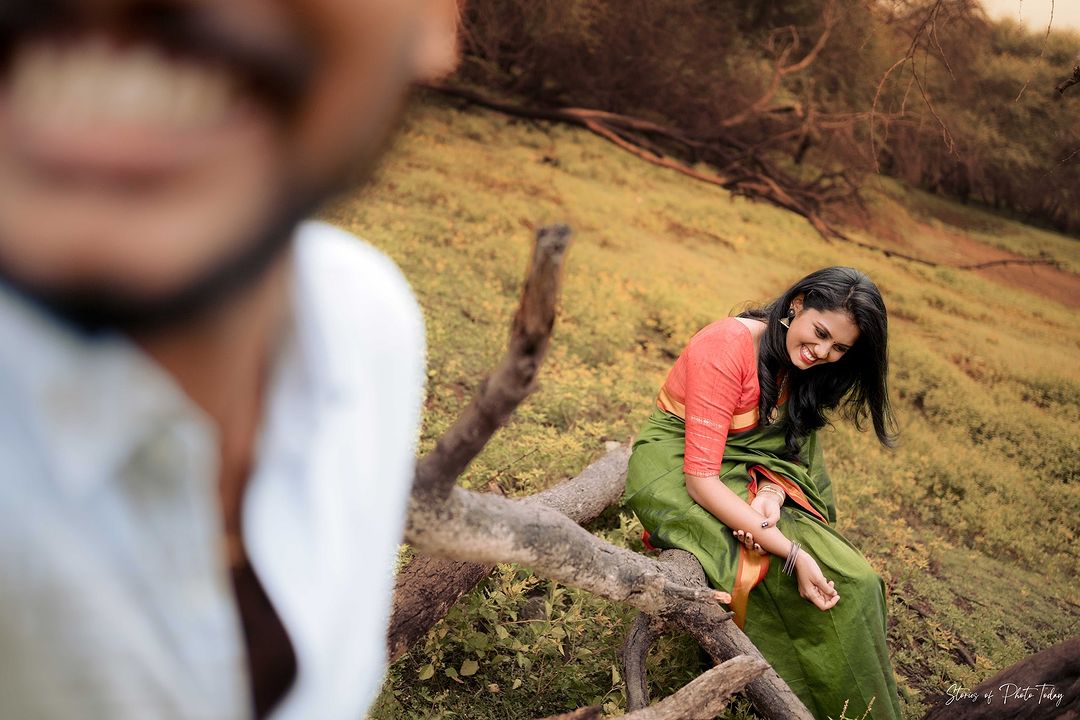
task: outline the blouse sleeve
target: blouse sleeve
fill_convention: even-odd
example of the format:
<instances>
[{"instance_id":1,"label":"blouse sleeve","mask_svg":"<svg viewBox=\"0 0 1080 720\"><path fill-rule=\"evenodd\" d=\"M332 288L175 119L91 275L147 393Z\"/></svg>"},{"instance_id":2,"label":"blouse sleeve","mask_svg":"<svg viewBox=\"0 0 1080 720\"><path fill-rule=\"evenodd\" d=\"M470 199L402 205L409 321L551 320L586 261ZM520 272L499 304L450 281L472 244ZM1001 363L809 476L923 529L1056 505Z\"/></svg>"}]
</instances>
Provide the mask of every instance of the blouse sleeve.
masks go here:
<instances>
[{"instance_id":1,"label":"blouse sleeve","mask_svg":"<svg viewBox=\"0 0 1080 720\"><path fill-rule=\"evenodd\" d=\"M702 477L718 474L731 421L742 394L747 371L747 352L749 343L749 357L753 357L752 336L739 327L727 323L712 331L704 331L690 341L686 350L685 424L686 428L684 474Z\"/></svg>"}]
</instances>

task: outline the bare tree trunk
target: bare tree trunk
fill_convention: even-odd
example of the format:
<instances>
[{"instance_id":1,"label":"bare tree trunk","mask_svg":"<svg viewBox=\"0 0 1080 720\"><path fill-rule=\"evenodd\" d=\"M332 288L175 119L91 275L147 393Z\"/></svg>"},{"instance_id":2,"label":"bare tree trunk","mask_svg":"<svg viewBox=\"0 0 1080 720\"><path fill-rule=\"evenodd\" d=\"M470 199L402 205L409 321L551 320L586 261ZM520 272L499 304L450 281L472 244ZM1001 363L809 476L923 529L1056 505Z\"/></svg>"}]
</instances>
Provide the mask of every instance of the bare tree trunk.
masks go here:
<instances>
[{"instance_id":1,"label":"bare tree trunk","mask_svg":"<svg viewBox=\"0 0 1080 720\"><path fill-rule=\"evenodd\" d=\"M958 689L958 695L942 695L930 701L932 708L922 720L1080 720L1080 636L1076 636L1033 655L1007 668L970 690Z\"/></svg>"},{"instance_id":2,"label":"bare tree trunk","mask_svg":"<svg viewBox=\"0 0 1080 720\"><path fill-rule=\"evenodd\" d=\"M417 554L397 575L392 615L388 636L388 650L391 663L398 659L449 611L456 601L491 573L493 564L462 562ZM620 499L624 488L629 448L620 445L589 466L578 476L525 500L545 505L559 511L581 525L591 521Z\"/></svg>"}]
</instances>

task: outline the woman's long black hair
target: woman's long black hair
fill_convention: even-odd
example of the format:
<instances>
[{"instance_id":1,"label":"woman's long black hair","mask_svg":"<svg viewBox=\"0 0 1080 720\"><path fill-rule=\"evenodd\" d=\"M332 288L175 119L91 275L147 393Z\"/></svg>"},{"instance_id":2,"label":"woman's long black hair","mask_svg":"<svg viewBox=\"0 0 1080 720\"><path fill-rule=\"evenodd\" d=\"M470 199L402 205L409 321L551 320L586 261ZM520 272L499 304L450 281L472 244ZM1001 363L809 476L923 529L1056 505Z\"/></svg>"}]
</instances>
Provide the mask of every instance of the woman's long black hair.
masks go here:
<instances>
[{"instance_id":1,"label":"woman's long black hair","mask_svg":"<svg viewBox=\"0 0 1080 720\"><path fill-rule=\"evenodd\" d=\"M834 266L817 270L797 282L782 295L763 307L750 307L736 316L761 320L767 323L760 345L758 371L760 390L759 406L761 423L766 425L777 403L781 375L789 375L788 388L786 445L792 456L800 460L799 450L807 434L828 424L826 413L840 406L842 416L853 421L858 430L863 430L868 415L880 443L886 447L893 447L897 436L887 388L888 362L887 342L888 334L887 312L879 290L866 274L852 267ZM803 298L803 309L844 312L852 318L859 330L858 338L839 360L802 372L792 364L786 346L787 328L779 321L787 318L794 299L801 294Z\"/></svg>"}]
</instances>

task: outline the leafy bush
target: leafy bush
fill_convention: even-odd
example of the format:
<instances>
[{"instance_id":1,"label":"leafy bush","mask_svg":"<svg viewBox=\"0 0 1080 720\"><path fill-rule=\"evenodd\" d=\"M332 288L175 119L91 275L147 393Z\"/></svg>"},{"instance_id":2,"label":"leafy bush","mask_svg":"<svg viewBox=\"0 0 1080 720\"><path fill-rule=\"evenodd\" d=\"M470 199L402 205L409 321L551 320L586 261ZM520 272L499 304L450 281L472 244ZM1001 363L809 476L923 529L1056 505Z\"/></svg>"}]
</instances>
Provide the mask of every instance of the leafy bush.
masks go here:
<instances>
[{"instance_id":1,"label":"leafy bush","mask_svg":"<svg viewBox=\"0 0 1080 720\"><path fill-rule=\"evenodd\" d=\"M466 81L507 91L543 104L586 106L641 116L675 126L688 135L746 149L746 155L801 161L805 156L814 168L878 170L932 191L1010 211L1070 234L1080 233L1080 205L1074 197L1080 178L1079 87L1061 101L1052 87L1079 62L1080 35L1069 31L1031 32L1010 19L991 23L972 0L874 2L719 0L467 0L465 57L459 76ZM824 31L822 18L831 6L840 17L818 58L801 71L785 75L774 93L770 88L782 57L788 65L807 54ZM886 72L907 53L917 34L916 54L889 76ZM731 128L721 124L750 107L756 110ZM869 123L876 117L877 146L871 147ZM939 7L929 30L924 22L934 6Z\"/></svg>"}]
</instances>

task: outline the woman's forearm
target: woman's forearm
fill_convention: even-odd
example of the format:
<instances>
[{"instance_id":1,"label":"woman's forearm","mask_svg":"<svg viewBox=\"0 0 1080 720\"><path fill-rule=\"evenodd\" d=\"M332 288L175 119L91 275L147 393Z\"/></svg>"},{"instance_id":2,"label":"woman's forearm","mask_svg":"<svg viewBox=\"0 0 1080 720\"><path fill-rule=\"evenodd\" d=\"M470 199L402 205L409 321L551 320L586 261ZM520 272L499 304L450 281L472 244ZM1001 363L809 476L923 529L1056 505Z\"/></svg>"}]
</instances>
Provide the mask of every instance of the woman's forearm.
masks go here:
<instances>
[{"instance_id":1,"label":"woman's forearm","mask_svg":"<svg viewBox=\"0 0 1080 720\"><path fill-rule=\"evenodd\" d=\"M686 475L686 486L691 498L730 528L751 533L755 542L768 552L785 558L790 551L792 544L776 527L761 528L761 524L765 518L723 483L717 475L702 477Z\"/></svg>"}]
</instances>

